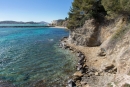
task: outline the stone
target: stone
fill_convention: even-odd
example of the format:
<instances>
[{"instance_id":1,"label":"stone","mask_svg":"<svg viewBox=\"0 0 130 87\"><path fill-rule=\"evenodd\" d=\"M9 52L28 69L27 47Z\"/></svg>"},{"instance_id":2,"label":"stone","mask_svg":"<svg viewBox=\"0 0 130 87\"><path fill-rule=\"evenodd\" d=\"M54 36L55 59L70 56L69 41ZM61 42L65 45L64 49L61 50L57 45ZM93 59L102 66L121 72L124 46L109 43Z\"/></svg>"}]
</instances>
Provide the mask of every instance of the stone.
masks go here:
<instances>
[{"instance_id":1,"label":"stone","mask_svg":"<svg viewBox=\"0 0 130 87\"><path fill-rule=\"evenodd\" d=\"M93 72L90 72L87 74L91 76L95 74Z\"/></svg>"},{"instance_id":2,"label":"stone","mask_svg":"<svg viewBox=\"0 0 130 87\"><path fill-rule=\"evenodd\" d=\"M79 60L78 63L79 65L83 65L84 63L84 61L83 60Z\"/></svg>"},{"instance_id":3,"label":"stone","mask_svg":"<svg viewBox=\"0 0 130 87\"><path fill-rule=\"evenodd\" d=\"M81 52L77 52L77 55L76 53L77 57L81 57L82 53Z\"/></svg>"},{"instance_id":4,"label":"stone","mask_svg":"<svg viewBox=\"0 0 130 87\"><path fill-rule=\"evenodd\" d=\"M79 71L82 67L83 69L82 65L77 65L77 70Z\"/></svg>"},{"instance_id":5,"label":"stone","mask_svg":"<svg viewBox=\"0 0 130 87\"><path fill-rule=\"evenodd\" d=\"M85 57L85 55L83 53L80 57L84 59Z\"/></svg>"},{"instance_id":6,"label":"stone","mask_svg":"<svg viewBox=\"0 0 130 87\"><path fill-rule=\"evenodd\" d=\"M85 73L86 69L82 68L79 70L81 73Z\"/></svg>"},{"instance_id":7,"label":"stone","mask_svg":"<svg viewBox=\"0 0 130 87\"><path fill-rule=\"evenodd\" d=\"M81 81L81 85L86 85L88 83L85 81Z\"/></svg>"},{"instance_id":8,"label":"stone","mask_svg":"<svg viewBox=\"0 0 130 87\"><path fill-rule=\"evenodd\" d=\"M81 80L81 77L77 76L73 76L73 79L75 83L77 80Z\"/></svg>"},{"instance_id":9,"label":"stone","mask_svg":"<svg viewBox=\"0 0 130 87\"><path fill-rule=\"evenodd\" d=\"M78 87L82 86L79 79L78 81L77 79L76 84L77 87Z\"/></svg>"},{"instance_id":10,"label":"stone","mask_svg":"<svg viewBox=\"0 0 130 87\"><path fill-rule=\"evenodd\" d=\"M80 55L80 53L77 53L76 56L79 57Z\"/></svg>"},{"instance_id":11,"label":"stone","mask_svg":"<svg viewBox=\"0 0 130 87\"><path fill-rule=\"evenodd\" d=\"M72 50L70 51L73 53L76 51Z\"/></svg>"},{"instance_id":12,"label":"stone","mask_svg":"<svg viewBox=\"0 0 130 87\"><path fill-rule=\"evenodd\" d=\"M68 49L70 47L66 45L65 44L64 49Z\"/></svg>"},{"instance_id":13,"label":"stone","mask_svg":"<svg viewBox=\"0 0 130 87\"><path fill-rule=\"evenodd\" d=\"M71 79L67 81L69 82L68 83L72 82L74 80Z\"/></svg>"},{"instance_id":14,"label":"stone","mask_svg":"<svg viewBox=\"0 0 130 87\"><path fill-rule=\"evenodd\" d=\"M71 78L69 81L68 79L68 83L67 87L72 87L76 86L76 85Z\"/></svg>"},{"instance_id":15,"label":"stone","mask_svg":"<svg viewBox=\"0 0 130 87\"><path fill-rule=\"evenodd\" d=\"M107 54L105 52L101 52L100 51L99 56L105 56Z\"/></svg>"},{"instance_id":16,"label":"stone","mask_svg":"<svg viewBox=\"0 0 130 87\"><path fill-rule=\"evenodd\" d=\"M100 74L97 72L95 72L95 75L98 76Z\"/></svg>"},{"instance_id":17,"label":"stone","mask_svg":"<svg viewBox=\"0 0 130 87\"><path fill-rule=\"evenodd\" d=\"M85 85L81 86L83 87L91 87L87 84Z\"/></svg>"},{"instance_id":18,"label":"stone","mask_svg":"<svg viewBox=\"0 0 130 87\"><path fill-rule=\"evenodd\" d=\"M59 44L59 47L62 48L62 44Z\"/></svg>"},{"instance_id":19,"label":"stone","mask_svg":"<svg viewBox=\"0 0 130 87\"><path fill-rule=\"evenodd\" d=\"M79 71L76 72L72 75L82 77L84 75Z\"/></svg>"},{"instance_id":20,"label":"stone","mask_svg":"<svg viewBox=\"0 0 130 87\"><path fill-rule=\"evenodd\" d=\"M79 61L83 61L84 59L85 58L80 58Z\"/></svg>"},{"instance_id":21,"label":"stone","mask_svg":"<svg viewBox=\"0 0 130 87\"><path fill-rule=\"evenodd\" d=\"M105 56L106 54L106 52L104 48L99 49L101 50L99 54L99 56Z\"/></svg>"}]
</instances>

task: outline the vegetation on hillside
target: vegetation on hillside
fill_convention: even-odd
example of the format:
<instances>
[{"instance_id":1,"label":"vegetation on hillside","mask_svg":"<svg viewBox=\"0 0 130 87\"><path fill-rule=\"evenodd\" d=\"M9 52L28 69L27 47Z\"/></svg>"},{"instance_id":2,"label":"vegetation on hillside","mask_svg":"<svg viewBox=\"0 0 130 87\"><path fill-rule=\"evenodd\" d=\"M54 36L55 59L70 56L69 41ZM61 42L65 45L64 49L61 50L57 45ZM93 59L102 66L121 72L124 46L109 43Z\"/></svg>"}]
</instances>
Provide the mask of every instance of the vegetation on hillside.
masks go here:
<instances>
[{"instance_id":1,"label":"vegetation on hillside","mask_svg":"<svg viewBox=\"0 0 130 87\"><path fill-rule=\"evenodd\" d=\"M130 0L102 0L101 2L107 12L108 15L112 17L116 15L129 15L130 13Z\"/></svg>"},{"instance_id":2,"label":"vegetation on hillside","mask_svg":"<svg viewBox=\"0 0 130 87\"><path fill-rule=\"evenodd\" d=\"M100 20L104 20L103 19L106 15L110 17L110 18L114 18L116 16L121 15L125 15L125 16L130 14L130 0L74 0L72 4L72 6L69 13L67 14L69 14L68 23L67 27L70 29L74 29L80 27L82 27L85 22L85 20L87 20L93 18L100 22Z\"/></svg>"},{"instance_id":3,"label":"vegetation on hillside","mask_svg":"<svg viewBox=\"0 0 130 87\"><path fill-rule=\"evenodd\" d=\"M99 0L74 0L74 3L73 1L72 6L69 13L69 22L67 27L70 29L74 29L78 27L81 27L85 22L85 20L92 18L97 19L102 16L106 14L106 13L102 5L101 6L101 1Z\"/></svg>"}]
</instances>

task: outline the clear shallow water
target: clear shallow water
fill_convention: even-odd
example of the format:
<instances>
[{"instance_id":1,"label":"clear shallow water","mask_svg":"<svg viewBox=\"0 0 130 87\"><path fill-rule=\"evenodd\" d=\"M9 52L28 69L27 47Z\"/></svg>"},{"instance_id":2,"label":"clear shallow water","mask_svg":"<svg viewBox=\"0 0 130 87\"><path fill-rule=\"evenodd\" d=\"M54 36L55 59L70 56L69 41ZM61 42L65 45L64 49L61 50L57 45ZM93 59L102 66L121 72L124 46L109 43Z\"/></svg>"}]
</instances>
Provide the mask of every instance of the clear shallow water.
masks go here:
<instances>
[{"instance_id":1,"label":"clear shallow water","mask_svg":"<svg viewBox=\"0 0 130 87\"><path fill-rule=\"evenodd\" d=\"M75 55L73 55L69 52L67 50L59 49L57 45L60 39L64 36L68 36L68 31L64 29L48 28L0 28L0 80L7 81L8 81L14 84L18 87L28 87L40 80L44 80L45 84L48 85L53 83L64 82L67 78L69 76L74 72L74 68L76 60Z\"/></svg>"}]
</instances>

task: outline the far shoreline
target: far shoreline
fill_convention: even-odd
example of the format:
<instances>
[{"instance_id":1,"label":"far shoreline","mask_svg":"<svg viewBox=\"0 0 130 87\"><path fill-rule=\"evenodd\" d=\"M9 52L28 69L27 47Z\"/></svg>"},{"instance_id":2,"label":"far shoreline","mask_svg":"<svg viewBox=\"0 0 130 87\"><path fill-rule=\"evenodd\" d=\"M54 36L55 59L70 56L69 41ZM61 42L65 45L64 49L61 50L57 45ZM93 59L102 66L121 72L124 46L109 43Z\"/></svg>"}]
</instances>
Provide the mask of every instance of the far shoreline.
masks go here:
<instances>
[{"instance_id":1,"label":"far shoreline","mask_svg":"<svg viewBox=\"0 0 130 87\"><path fill-rule=\"evenodd\" d=\"M67 27L59 26L54 26L50 28L58 28L69 29Z\"/></svg>"}]
</instances>

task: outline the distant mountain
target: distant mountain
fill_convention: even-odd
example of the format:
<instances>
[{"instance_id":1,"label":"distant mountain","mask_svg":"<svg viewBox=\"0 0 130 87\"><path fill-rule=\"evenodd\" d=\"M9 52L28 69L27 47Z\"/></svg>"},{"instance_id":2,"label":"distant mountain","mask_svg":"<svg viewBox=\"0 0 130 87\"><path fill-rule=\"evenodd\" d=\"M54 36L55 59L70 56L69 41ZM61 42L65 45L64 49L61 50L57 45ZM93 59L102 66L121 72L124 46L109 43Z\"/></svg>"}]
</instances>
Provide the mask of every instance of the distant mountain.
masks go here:
<instances>
[{"instance_id":1,"label":"distant mountain","mask_svg":"<svg viewBox=\"0 0 130 87\"><path fill-rule=\"evenodd\" d=\"M49 24L47 22L41 21L42 22L38 22L36 23L43 24L47 24L45 23Z\"/></svg>"},{"instance_id":2,"label":"distant mountain","mask_svg":"<svg viewBox=\"0 0 130 87\"><path fill-rule=\"evenodd\" d=\"M0 21L0 24L24 24L24 22L20 22L12 21Z\"/></svg>"},{"instance_id":3,"label":"distant mountain","mask_svg":"<svg viewBox=\"0 0 130 87\"><path fill-rule=\"evenodd\" d=\"M49 23L42 21L41 22L37 22L38 24L42 24L49 25Z\"/></svg>"},{"instance_id":4,"label":"distant mountain","mask_svg":"<svg viewBox=\"0 0 130 87\"><path fill-rule=\"evenodd\" d=\"M19 21L21 22L15 21L0 21L0 24L50 24L48 23L43 21L39 22L32 22L34 21L25 22Z\"/></svg>"}]
</instances>

